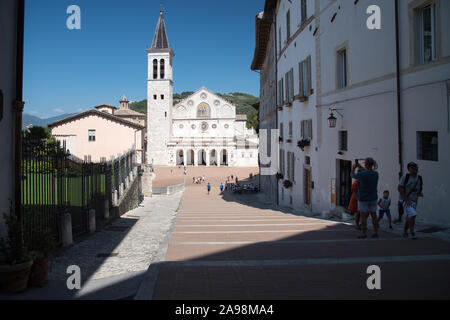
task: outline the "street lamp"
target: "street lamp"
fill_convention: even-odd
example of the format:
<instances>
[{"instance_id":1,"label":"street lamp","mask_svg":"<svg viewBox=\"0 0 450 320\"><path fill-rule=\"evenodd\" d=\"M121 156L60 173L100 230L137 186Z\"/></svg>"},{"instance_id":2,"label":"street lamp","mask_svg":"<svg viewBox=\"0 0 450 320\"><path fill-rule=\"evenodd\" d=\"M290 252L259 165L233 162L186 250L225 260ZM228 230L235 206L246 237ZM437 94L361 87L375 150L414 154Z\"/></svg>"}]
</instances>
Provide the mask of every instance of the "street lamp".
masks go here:
<instances>
[{"instance_id":1,"label":"street lamp","mask_svg":"<svg viewBox=\"0 0 450 320\"><path fill-rule=\"evenodd\" d=\"M334 128L336 127L336 123L337 119L336 116L335 118L333 113L330 114L332 115L328 118L328 122L329 128Z\"/></svg>"},{"instance_id":2,"label":"street lamp","mask_svg":"<svg viewBox=\"0 0 450 320\"><path fill-rule=\"evenodd\" d=\"M334 112L335 112L341 116L343 119L343 115L338 111L342 111L344 109L340 109L330 108L329 110L331 113L330 117L328 118L328 122L329 128L334 128L336 127L337 119L334 115L333 111Z\"/></svg>"}]
</instances>

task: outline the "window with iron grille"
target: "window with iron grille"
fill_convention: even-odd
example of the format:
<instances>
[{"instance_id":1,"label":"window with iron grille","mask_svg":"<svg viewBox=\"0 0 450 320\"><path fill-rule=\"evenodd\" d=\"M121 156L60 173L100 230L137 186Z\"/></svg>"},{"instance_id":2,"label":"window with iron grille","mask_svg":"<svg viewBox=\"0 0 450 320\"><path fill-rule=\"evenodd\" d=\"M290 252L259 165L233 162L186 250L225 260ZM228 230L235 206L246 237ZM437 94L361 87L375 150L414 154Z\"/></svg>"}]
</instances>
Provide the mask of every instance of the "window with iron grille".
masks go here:
<instances>
[{"instance_id":1,"label":"window with iron grille","mask_svg":"<svg viewBox=\"0 0 450 320\"><path fill-rule=\"evenodd\" d=\"M283 130L284 132L283 127L283 123L280 123L279 132L281 133L279 133L281 138L283 138Z\"/></svg>"},{"instance_id":2,"label":"window with iron grille","mask_svg":"<svg viewBox=\"0 0 450 320\"><path fill-rule=\"evenodd\" d=\"M339 131L339 150L342 151L348 151L348 135L347 131Z\"/></svg>"},{"instance_id":3,"label":"window with iron grille","mask_svg":"<svg viewBox=\"0 0 450 320\"><path fill-rule=\"evenodd\" d=\"M289 123L289 137L292 137L293 133L293 124L291 120Z\"/></svg>"},{"instance_id":4,"label":"window with iron grille","mask_svg":"<svg viewBox=\"0 0 450 320\"><path fill-rule=\"evenodd\" d=\"M417 132L417 159L419 160L438 161L438 132Z\"/></svg>"}]
</instances>

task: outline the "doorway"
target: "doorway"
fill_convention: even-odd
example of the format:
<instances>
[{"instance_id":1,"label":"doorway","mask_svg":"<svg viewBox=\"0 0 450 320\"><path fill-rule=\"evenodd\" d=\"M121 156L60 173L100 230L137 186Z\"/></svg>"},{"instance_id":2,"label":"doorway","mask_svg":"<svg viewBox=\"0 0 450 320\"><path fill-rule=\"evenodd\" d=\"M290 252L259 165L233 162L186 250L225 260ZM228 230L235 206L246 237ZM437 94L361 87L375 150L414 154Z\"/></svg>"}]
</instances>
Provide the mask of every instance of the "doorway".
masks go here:
<instances>
[{"instance_id":1,"label":"doorway","mask_svg":"<svg viewBox=\"0 0 450 320\"><path fill-rule=\"evenodd\" d=\"M338 179L337 183L338 189L337 187L338 205L347 208L349 204L351 196L351 187L352 183L351 172L352 162L345 160L338 160L337 166L338 170L337 175Z\"/></svg>"},{"instance_id":2,"label":"doorway","mask_svg":"<svg viewBox=\"0 0 450 320\"><path fill-rule=\"evenodd\" d=\"M304 168L304 179L303 183L304 187L304 203L306 206L310 206L311 204L311 168Z\"/></svg>"}]
</instances>

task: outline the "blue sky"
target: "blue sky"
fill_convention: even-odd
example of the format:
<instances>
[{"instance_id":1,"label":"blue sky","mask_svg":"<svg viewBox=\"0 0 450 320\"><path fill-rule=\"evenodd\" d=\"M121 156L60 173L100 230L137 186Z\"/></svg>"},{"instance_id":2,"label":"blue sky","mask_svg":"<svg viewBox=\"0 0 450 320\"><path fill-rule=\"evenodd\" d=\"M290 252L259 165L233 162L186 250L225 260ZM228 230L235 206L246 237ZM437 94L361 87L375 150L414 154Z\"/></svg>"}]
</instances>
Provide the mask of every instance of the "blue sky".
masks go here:
<instances>
[{"instance_id":1,"label":"blue sky","mask_svg":"<svg viewBox=\"0 0 450 320\"><path fill-rule=\"evenodd\" d=\"M146 99L147 57L145 49L151 46L161 4L164 8L164 14L169 42L175 53L174 62L174 92L195 91L203 86L213 91L223 93L240 91L259 96L259 74L250 70L255 40L255 15L264 8L264 0L192 0L69 0L27 0L25 24L24 81L25 112L44 118L64 113L80 112L104 102L117 106L120 98L125 93L131 102ZM81 30L67 30L66 21L69 16L66 12L68 5L77 4L81 10Z\"/></svg>"}]
</instances>

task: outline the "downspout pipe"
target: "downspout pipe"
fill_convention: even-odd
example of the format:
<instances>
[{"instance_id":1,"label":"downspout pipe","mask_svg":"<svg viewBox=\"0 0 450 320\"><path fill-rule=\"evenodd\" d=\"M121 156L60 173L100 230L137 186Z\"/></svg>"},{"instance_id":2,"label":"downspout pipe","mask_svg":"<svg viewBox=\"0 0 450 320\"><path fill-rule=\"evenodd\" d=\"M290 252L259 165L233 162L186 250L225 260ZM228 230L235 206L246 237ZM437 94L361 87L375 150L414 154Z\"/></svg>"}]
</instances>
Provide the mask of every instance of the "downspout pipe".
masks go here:
<instances>
[{"instance_id":1,"label":"downspout pipe","mask_svg":"<svg viewBox=\"0 0 450 320\"><path fill-rule=\"evenodd\" d=\"M398 135L398 150L399 172L399 177L403 176L403 151L402 124L401 119L402 121L401 96L401 89L400 76L401 78L400 69L400 50L399 39L400 35L399 30L399 17L398 0L395 0L395 28L396 62L396 80L397 102L397 117L398 125L397 123Z\"/></svg>"},{"instance_id":2,"label":"downspout pipe","mask_svg":"<svg viewBox=\"0 0 450 320\"><path fill-rule=\"evenodd\" d=\"M274 10L273 14L274 34L275 48L274 52L275 72L275 105L276 111L275 115L276 119L276 129L279 129L278 120L277 100L278 98L278 71L277 54L278 56L277 47L277 27L276 10ZM276 183L276 204L279 205L279 181L276 177L275 179ZM278 143L278 152L276 156L279 157L280 152L279 151L279 141L278 136L276 140ZM278 162L278 168L280 163L280 159L278 159L277 164ZM271 138L272 140L272 135Z\"/></svg>"},{"instance_id":3,"label":"downspout pipe","mask_svg":"<svg viewBox=\"0 0 450 320\"><path fill-rule=\"evenodd\" d=\"M21 199L22 163L21 159L22 149L22 114L24 106L23 97L23 58L24 36L24 0L17 0L17 24L16 35L17 39L16 46L16 96L13 103L14 119L14 167L14 211L19 222L22 227L23 225L23 217L21 205ZM23 233L23 226L19 232Z\"/></svg>"}]
</instances>

